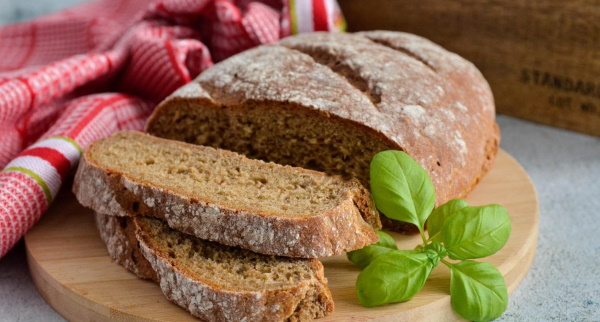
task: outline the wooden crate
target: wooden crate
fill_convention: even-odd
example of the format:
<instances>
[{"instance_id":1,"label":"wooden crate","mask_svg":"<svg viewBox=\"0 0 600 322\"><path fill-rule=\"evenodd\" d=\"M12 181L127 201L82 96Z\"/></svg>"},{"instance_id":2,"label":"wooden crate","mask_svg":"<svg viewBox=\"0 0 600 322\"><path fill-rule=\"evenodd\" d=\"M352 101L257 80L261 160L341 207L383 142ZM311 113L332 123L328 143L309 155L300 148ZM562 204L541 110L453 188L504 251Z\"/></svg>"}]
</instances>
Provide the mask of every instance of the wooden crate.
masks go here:
<instances>
[{"instance_id":1,"label":"wooden crate","mask_svg":"<svg viewBox=\"0 0 600 322\"><path fill-rule=\"evenodd\" d=\"M534 1L512 0L338 0L348 23L349 31L384 29L411 32L428 38L474 62L488 80L493 90L498 112L526 119L593 135L600 136L600 1L582 0L540 0Z\"/></svg>"}]
</instances>

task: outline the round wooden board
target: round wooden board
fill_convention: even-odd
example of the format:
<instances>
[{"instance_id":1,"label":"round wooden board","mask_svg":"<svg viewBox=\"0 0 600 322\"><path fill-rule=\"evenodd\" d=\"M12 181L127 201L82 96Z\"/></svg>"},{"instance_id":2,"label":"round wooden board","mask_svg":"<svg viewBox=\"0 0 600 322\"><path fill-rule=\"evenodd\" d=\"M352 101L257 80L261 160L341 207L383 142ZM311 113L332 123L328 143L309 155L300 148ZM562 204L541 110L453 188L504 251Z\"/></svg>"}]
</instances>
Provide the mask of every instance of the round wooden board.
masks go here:
<instances>
[{"instance_id":1,"label":"round wooden board","mask_svg":"<svg viewBox=\"0 0 600 322\"><path fill-rule=\"evenodd\" d=\"M185 310L169 302L163 295L157 284L139 279L118 264L112 262L95 228L92 213L78 204L69 191L59 197L42 219L25 237L29 266L33 280L41 294L52 307L67 319L78 321L86 320L100 321L112 319L123 320L162 320L175 321L194 320ZM523 168L504 151L500 151L492 169L466 200L472 205L498 203L507 208L511 216L512 234L506 246L496 254L482 260L493 263L505 276L509 292L513 291L526 275L534 256L538 238L538 203L535 189ZM450 274L447 268L440 264L433 272L421 292L408 302L373 308L362 307L356 297L354 284L359 271L343 256L336 256L322 260L325 267L325 274L335 302L335 312L322 320L362 321L366 320L413 321L446 321L461 320L451 309L449 292ZM411 249L421 241L418 236L394 235L400 248Z\"/></svg>"}]
</instances>

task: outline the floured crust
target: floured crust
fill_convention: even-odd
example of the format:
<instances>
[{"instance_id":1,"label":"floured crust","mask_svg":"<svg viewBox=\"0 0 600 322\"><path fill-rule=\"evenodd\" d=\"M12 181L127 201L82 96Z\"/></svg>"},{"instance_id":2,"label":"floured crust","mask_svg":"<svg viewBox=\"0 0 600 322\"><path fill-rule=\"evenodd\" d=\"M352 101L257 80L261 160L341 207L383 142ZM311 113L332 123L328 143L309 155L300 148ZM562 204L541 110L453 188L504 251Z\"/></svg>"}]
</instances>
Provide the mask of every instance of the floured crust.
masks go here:
<instances>
[{"instance_id":1,"label":"floured crust","mask_svg":"<svg viewBox=\"0 0 600 322\"><path fill-rule=\"evenodd\" d=\"M270 216L259 213L252 213L213 204L180 195L175 192L164 191L149 184L132 180L122 173L112 172L95 165L89 154L85 153L81 159L72 190L82 205L102 214L117 216L135 216L142 215L164 219L170 227L198 237L231 246L238 246L262 254L304 258L316 258L330 256L361 248L377 241L378 237L374 230L381 227L378 214L366 189L356 182L354 189L347 190L340 204L317 216L301 218Z\"/></svg>"},{"instance_id":2,"label":"floured crust","mask_svg":"<svg viewBox=\"0 0 600 322\"><path fill-rule=\"evenodd\" d=\"M333 310L333 302L324 273L322 264L316 260L311 260L310 270L306 272L306 278L295 285L282 287L278 289L247 291L233 290L227 285L218 285L196 278L182 267L177 267L164 251L154 247L151 238L135 218L121 218L96 213L96 219L102 238L105 242L112 258L140 277L152 279L159 283L161 289L168 299L189 311L193 315L207 321L304 321L322 317ZM133 254L142 256L141 260L135 262L123 260L123 254ZM119 220L125 220L127 224L122 226ZM135 243L128 242L135 239Z\"/></svg>"},{"instance_id":3,"label":"floured crust","mask_svg":"<svg viewBox=\"0 0 600 322\"><path fill-rule=\"evenodd\" d=\"M151 279L158 282L158 278L155 271L152 268L150 264L142 254L138 245L138 241L135 234L135 227L130 218L103 215L95 211L96 225L101 237L105 244L111 258L139 277L145 279Z\"/></svg>"},{"instance_id":4,"label":"floured crust","mask_svg":"<svg viewBox=\"0 0 600 322\"><path fill-rule=\"evenodd\" d=\"M493 97L488 84L474 65L462 58L421 37L399 32L374 31L354 34L313 33L288 37L275 44L263 46L241 53L218 64L203 73L195 80L174 93L159 105L147 124L147 131L161 136L158 120L169 111L193 104L219 107L248 105L257 102L264 105L285 103L303 110L320 113L323 118L336 118L346 123L349 130L366 132L384 142L391 148L407 152L429 172L436 189L438 206L451 199L466 196L490 168L497 152L500 136L496 122ZM410 231L411 226L403 226L401 230Z\"/></svg>"}]
</instances>

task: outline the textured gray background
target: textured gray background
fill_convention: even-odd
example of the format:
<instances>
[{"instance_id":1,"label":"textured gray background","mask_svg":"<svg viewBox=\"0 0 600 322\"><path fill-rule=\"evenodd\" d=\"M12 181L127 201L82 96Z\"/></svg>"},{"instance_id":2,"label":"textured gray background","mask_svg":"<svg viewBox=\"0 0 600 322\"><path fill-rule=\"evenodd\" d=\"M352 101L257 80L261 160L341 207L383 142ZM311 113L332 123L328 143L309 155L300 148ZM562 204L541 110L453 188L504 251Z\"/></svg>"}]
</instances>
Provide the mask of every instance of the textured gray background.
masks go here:
<instances>
[{"instance_id":1,"label":"textured gray background","mask_svg":"<svg viewBox=\"0 0 600 322\"><path fill-rule=\"evenodd\" d=\"M538 250L531 270L521 285L510 297L509 307L500 320L505 321L600 321L600 139L531 123L500 115L498 121L502 131L502 147L519 161L528 172L538 191L540 204L540 233ZM0 261L0 321L59 321L63 320L38 294L29 276L23 243L21 243ZM82 0L0 0L0 24L23 20L75 4Z\"/></svg>"}]
</instances>

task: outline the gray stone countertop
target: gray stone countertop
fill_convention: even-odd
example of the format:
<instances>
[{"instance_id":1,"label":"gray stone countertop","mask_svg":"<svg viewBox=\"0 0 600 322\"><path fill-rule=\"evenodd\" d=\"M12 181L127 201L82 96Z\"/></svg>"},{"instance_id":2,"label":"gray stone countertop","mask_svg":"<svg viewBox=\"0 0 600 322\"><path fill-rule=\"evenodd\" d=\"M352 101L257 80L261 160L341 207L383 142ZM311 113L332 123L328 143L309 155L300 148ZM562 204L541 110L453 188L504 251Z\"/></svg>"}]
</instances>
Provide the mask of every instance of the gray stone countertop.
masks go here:
<instances>
[{"instance_id":1,"label":"gray stone countertop","mask_svg":"<svg viewBox=\"0 0 600 322\"><path fill-rule=\"evenodd\" d=\"M504 321L600 321L600 138L592 137L528 122L505 116L499 116L498 120L502 133L501 147L517 159L529 174L537 189L540 205L540 228L538 249L531 269L524 281L511 296L508 309L499 320ZM0 321L63 321L62 317L49 306L38 293L29 275L22 241L0 261ZM82 1L78 0L27 0L0 0L0 25L29 18L66 7Z\"/></svg>"}]
</instances>

